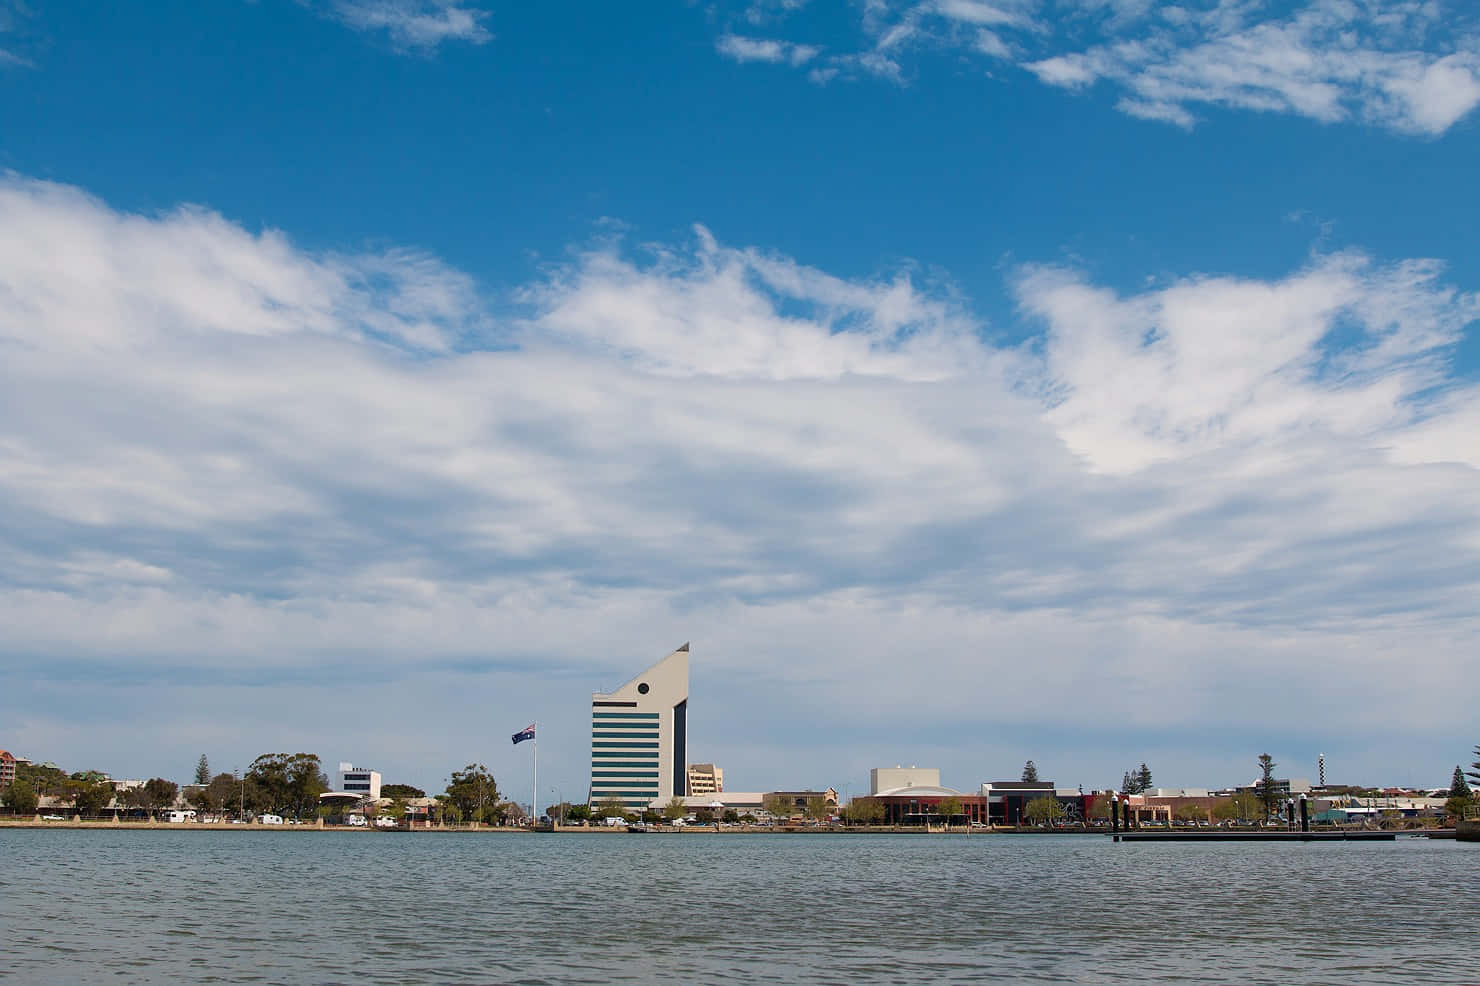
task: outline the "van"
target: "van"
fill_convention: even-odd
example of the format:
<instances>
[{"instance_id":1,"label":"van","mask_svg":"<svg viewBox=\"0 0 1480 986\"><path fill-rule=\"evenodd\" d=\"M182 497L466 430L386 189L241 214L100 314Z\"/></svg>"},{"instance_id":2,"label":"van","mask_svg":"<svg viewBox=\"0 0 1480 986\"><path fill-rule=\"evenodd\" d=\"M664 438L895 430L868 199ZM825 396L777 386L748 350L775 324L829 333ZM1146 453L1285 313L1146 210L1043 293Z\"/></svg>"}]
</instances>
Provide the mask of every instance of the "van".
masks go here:
<instances>
[{"instance_id":1,"label":"van","mask_svg":"<svg viewBox=\"0 0 1480 986\"><path fill-rule=\"evenodd\" d=\"M187 823L196 821L196 810L172 810L167 813L167 821L170 823Z\"/></svg>"},{"instance_id":2,"label":"van","mask_svg":"<svg viewBox=\"0 0 1480 986\"><path fill-rule=\"evenodd\" d=\"M273 814L264 814L259 817L258 821L264 825L281 825L285 822L281 816Z\"/></svg>"}]
</instances>

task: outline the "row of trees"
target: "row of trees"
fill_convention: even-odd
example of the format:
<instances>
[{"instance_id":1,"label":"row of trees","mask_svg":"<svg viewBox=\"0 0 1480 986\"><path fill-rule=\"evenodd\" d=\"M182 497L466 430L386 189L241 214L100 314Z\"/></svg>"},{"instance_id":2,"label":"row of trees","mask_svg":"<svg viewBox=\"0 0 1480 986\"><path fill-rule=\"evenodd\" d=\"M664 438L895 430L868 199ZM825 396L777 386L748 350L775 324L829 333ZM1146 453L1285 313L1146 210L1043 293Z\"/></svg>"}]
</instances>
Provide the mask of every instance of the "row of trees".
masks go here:
<instances>
[{"instance_id":1,"label":"row of trees","mask_svg":"<svg viewBox=\"0 0 1480 986\"><path fill-rule=\"evenodd\" d=\"M301 753L267 753L256 758L244 774L212 773L208 757L203 753L197 761L184 799L201 813L236 811L301 818L318 813L321 794L331 789L317 754ZM160 778L152 778L140 786L120 791L105 775L92 770L69 775L52 765L20 764L14 781L0 792L0 802L18 814L36 813L42 797L52 797L83 815L96 815L115 802L118 807L156 810L173 806L180 794L179 784ZM497 784L482 764L472 764L454 774L445 794L439 796L445 818L453 822L503 820L517 814L517 807L500 800ZM408 799L425 797L425 792L407 784L382 785L381 797L393 799L392 813Z\"/></svg>"},{"instance_id":2,"label":"row of trees","mask_svg":"<svg viewBox=\"0 0 1480 986\"><path fill-rule=\"evenodd\" d=\"M98 772L92 771L79 772L69 775L54 767L23 765L18 768L16 779L0 793L6 807L18 814L33 814L38 811L41 797L52 797L83 815L96 815L116 802L118 806L153 810L173 804L178 791L178 784L159 778L152 778L142 785L119 792L114 783Z\"/></svg>"}]
</instances>

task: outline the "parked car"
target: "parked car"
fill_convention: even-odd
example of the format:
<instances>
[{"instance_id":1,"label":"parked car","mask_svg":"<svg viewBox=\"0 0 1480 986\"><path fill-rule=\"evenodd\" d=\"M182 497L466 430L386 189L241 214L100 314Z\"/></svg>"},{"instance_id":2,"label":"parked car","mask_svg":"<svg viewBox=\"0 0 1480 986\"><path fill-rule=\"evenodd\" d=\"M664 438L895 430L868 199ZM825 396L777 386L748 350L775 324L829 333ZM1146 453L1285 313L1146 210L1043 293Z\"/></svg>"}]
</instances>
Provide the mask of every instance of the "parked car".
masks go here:
<instances>
[{"instance_id":1,"label":"parked car","mask_svg":"<svg viewBox=\"0 0 1480 986\"><path fill-rule=\"evenodd\" d=\"M348 825L358 827L363 827L368 825L366 818L362 815L352 814L347 817L346 821Z\"/></svg>"},{"instance_id":2,"label":"parked car","mask_svg":"<svg viewBox=\"0 0 1480 986\"><path fill-rule=\"evenodd\" d=\"M284 824L284 820L281 816L273 814L266 814L259 816L258 821L264 825L280 825Z\"/></svg>"},{"instance_id":3,"label":"parked car","mask_svg":"<svg viewBox=\"0 0 1480 986\"><path fill-rule=\"evenodd\" d=\"M397 820L389 816L377 816L374 821L375 827L388 828L393 828L398 827L399 823Z\"/></svg>"},{"instance_id":4,"label":"parked car","mask_svg":"<svg viewBox=\"0 0 1480 986\"><path fill-rule=\"evenodd\" d=\"M44 820L50 821L53 820L64 820L66 819L62 816L54 814L49 814L42 816Z\"/></svg>"}]
</instances>

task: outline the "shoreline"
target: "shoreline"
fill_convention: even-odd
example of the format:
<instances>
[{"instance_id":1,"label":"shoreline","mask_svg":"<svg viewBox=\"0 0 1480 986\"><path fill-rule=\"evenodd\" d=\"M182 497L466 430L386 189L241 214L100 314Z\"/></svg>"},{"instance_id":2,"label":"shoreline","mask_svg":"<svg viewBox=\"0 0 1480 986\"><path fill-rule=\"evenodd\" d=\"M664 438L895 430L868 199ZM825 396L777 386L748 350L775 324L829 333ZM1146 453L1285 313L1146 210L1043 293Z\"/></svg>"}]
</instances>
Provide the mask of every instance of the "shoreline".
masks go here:
<instances>
[{"instance_id":1,"label":"shoreline","mask_svg":"<svg viewBox=\"0 0 1480 986\"><path fill-rule=\"evenodd\" d=\"M942 829L913 826L840 827L785 826L778 827L654 826L630 832L626 827L588 826L521 827L515 826L438 826L412 829L320 824L281 825L200 823L175 823L155 821L69 820L55 821L0 819L0 829L58 830L317 833L551 835L673 835L696 836L737 835L756 836L867 835L968 836L1098 836L1117 841L1303 841L1332 841L1392 838L1399 835L1434 838L1455 838L1454 829L1395 829L1391 830L1323 829L1303 833L1280 830L1239 829L1199 832L1140 830L1115 832L1099 829L956 828Z\"/></svg>"}]
</instances>

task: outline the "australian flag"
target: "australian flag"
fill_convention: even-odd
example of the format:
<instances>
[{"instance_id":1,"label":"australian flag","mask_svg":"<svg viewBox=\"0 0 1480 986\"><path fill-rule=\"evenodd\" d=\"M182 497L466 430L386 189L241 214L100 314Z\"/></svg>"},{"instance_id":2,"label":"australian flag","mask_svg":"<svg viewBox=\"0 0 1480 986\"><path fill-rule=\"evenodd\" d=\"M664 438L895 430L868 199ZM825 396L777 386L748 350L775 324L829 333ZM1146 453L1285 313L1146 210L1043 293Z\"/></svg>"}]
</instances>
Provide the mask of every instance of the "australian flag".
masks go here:
<instances>
[{"instance_id":1,"label":"australian flag","mask_svg":"<svg viewBox=\"0 0 1480 986\"><path fill-rule=\"evenodd\" d=\"M535 724L532 723L523 730L512 735L512 743L516 745L525 740L534 740L536 736Z\"/></svg>"}]
</instances>

